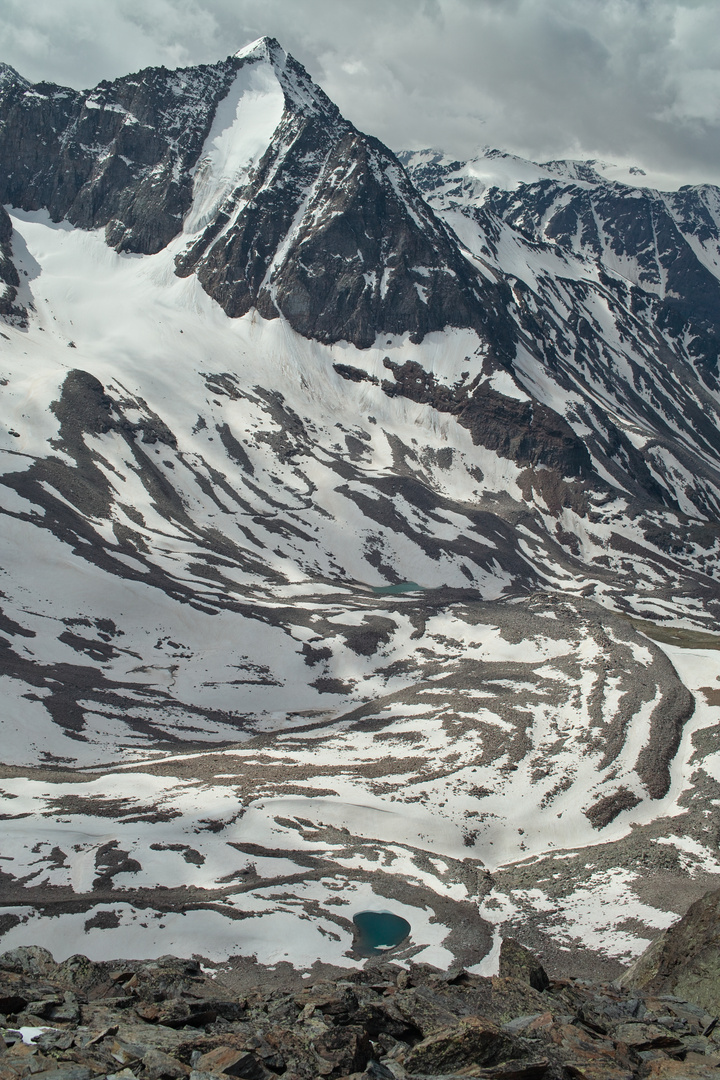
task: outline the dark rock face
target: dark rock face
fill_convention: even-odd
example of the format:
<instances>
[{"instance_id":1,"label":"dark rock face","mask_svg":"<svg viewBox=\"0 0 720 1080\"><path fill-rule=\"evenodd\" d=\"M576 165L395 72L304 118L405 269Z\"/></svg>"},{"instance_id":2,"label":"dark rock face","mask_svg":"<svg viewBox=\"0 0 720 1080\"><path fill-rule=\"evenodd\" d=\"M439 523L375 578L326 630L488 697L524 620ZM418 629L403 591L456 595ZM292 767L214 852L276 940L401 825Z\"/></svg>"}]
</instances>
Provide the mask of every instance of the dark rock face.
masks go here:
<instances>
[{"instance_id":1,"label":"dark rock face","mask_svg":"<svg viewBox=\"0 0 720 1080\"><path fill-rule=\"evenodd\" d=\"M17 270L12 260L12 222L6 210L0 205L0 287L4 287L0 299L0 316L18 319L21 324L25 322L27 315L26 310L15 303L20 282Z\"/></svg>"},{"instance_id":2,"label":"dark rock face","mask_svg":"<svg viewBox=\"0 0 720 1080\"><path fill-rule=\"evenodd\" d=\"M502 1033L495 1023L479 1017L468 1017L450 1028L446 1028L428 1037L413 1048L404 1058L404 1066L411 1075L418 1074L432 1075L453 1073L463 1068L469 1061L482 1066L493 1065L499 1062L519 1055L513 1040Z\"/></svg>"},{"instance_id":3,"label":"dark rock face","mask_svg":"<svg viewBox=\"0 0 720 1080\"><path fill-rule=\"evenodd\" d=\"M469 382L450 387L438 383L434 376L418 364L410 361L401 366L385 358L385 367L393 374L394 382L384 381L381 388L390 396L401 396L431 405L440 411L454 414L461 425L469 429L474 442L522 465L543 465L558 470L561 475L571 477L588 475L592 467L589 451L569 425L558 413L532 400L526 395L511 397L501 394L479 376Z\"/></svg>"},{"instance_id":4,"label":"dark rock face","mask_svg":"<svg viewBox=\"0 0 720 1080\"><path fill-rule=\"evenodd\" d=\"M181 276L195 271L204 287L232 317L244 314L253 306L268 319L281 313L300 334L326 342L346 340L362 348L372 345L378 333L404 334L420 341L428 332L450 326L472 327L492 342L499 355L510 356L514 334L506 310L507 290L483 282L458 250L457 243L416 192L396 158L381 143L358 132L311 83L311 103L286 94L286 110L268 150L236 202L242 208L227 207L177 264ZM267 43L271 63L284 65L294 82L309 82L305 71L290 58L285 58L276 42Z\"/></svg>"},{"instance_id":5,"label":"dark rock face","mask_svg":"<svg viewBox=\"0 0 720 1080\"><path fill-rule=\"evenodd\" d=\"M532 952L513 939L507 938L502 941L499 960L499 973L501 977L515 978L527 983L536 990L543 991L549 987L549 980L544 968Z\"/></svg>"},{"instance_id":6,"label":"dark rock face","mask_svg":"<svg viewBox=\"0 0 720 1080\"><path fill-rule=\"evenodd\" d=\"M54 221L66 219L81 229L105 227L108 243L119 251L150 253L160 250L179 232L193 192L190 171L200 153L219 101L226 95L241 61L231 58L219 64L175 71L151 69L110 82L103 82L88 93L43 83L31 86L10 69L0 87L0 200L29 211L46 208Z\"/></svg>"}]
</instances>

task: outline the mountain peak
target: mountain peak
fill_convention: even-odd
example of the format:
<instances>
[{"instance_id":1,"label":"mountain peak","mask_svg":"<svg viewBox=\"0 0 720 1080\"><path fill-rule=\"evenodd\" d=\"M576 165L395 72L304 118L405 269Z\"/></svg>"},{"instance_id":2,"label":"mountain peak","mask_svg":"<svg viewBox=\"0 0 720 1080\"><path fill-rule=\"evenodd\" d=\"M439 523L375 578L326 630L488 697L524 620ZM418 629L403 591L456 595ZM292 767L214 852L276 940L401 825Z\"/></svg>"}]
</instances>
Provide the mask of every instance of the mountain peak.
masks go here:
<instances>
[{"instance_id":1,"label":"mountain peak","mask_svg":"<svg viewBox=\"0 0 720 1080\"><path fill-rule=\"evenodd\" d=\"M276 39L268 35L265 35L244 46L233 55L240 59L249 59L272 60L279 54L284 57L287 55Z\"/></svg>"},{"instance_id":2,"label":"mountain peak","mask_svg":"<svg viewBox=\"0 0 720 1080\"><path fill-rule=\"evenodd\" d=\"M293 56L286 52L279 42L273 36L265 35L248 44L234 54L235 58L245 62L255 63L260 62L271 66L288 102L301 112L313 114L319 112L334 115L338 113L337 108L313 80L303 66Z\"/></svg>"},{"instance_id":3,"label":"mountain peak","mask_svg":"<svg viewBox=\"0 0 720 1080\"><path fill-rule=\"evenodd\" d=\"M0 62L0 89L10 84L16 85L18 84L26 86L31 84L24 78L11 66L5 63Z\"/></svg>"}]
</instances>

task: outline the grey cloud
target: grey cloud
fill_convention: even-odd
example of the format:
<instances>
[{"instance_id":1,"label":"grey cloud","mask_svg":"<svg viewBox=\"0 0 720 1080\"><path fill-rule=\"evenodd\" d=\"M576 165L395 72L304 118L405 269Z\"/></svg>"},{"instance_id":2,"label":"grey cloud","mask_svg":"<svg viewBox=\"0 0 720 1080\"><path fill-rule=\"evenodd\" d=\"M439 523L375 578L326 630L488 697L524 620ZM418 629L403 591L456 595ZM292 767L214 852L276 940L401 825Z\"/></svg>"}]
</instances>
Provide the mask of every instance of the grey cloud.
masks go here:
<instances>
[{"instance_id":1,"label":"grey cloud","mask_svg":"<svg viewBox=\"0 0 720 1080\"><path fill-rule=\"evenodd\" d=\"M265 0L123 0L37 0L0 0L0 57L34 80L42 78L81 87L156 63L170 67L218 59L265 32L276 36L306 67L352 121L395 148L437 146L456 156L468 156L485 143L533 157L594 156L617 161L630 161L692 181L720 181L720 6L713 0L422 0Z\"/></svg>"}]
</instances>

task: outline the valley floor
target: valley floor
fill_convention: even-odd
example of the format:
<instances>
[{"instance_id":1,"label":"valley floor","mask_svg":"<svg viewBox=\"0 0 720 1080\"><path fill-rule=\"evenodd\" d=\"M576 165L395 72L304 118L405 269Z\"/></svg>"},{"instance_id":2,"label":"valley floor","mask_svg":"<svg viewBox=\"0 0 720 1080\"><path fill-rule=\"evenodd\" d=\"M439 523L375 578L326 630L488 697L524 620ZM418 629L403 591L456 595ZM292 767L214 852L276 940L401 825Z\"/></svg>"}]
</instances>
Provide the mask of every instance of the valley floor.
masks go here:
<instances>
[{"instance_id":1,"label":"valley floor","mask_svg":"<svg viewBox=\"0 0 720 1080\"><path fill-rule=\"evenodd\" d=\"M685 726L666 797L627 809L598 831L579 813L578 792L561 802L555 841L538 803L511 783L514 771L497 774L493 793L476 765L464 763L457 741L429 744L426 723L397 738L399 723L388 706L363 715L318 722L279 736L257 736L236 746L173 753L158 751L131 765L81 770L5 766L0 784L4 835L0 889L0 944L6 949L30 942L47 946L59 961L78 951L96 959L196 954L216 963L235 956L239 971L255 962L284 970L348 969L366 962L354 947L353 914L363 910L393 910L411 923L411 938L392 952L395 962L424 962L444 970L456 963L481 974L494 973L500 936L519 936L542 955L548 970L612 978L695 899L718 881L715 797L720 774L717 722L720 652L662 646L695 698L695 710ZM393 732L391 755L373 736ZM570 816L569 832L562 829L562 815Z\"/></svg>"}]
</instances>

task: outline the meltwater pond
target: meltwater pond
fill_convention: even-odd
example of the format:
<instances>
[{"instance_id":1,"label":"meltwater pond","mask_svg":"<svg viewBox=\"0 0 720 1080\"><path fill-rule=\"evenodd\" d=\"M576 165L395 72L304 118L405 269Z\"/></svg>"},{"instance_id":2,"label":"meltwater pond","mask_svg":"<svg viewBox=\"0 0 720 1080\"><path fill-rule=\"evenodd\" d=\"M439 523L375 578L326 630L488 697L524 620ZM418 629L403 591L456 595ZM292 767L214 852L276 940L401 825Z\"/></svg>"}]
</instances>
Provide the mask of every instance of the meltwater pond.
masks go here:
<instances>
[{"instance_id":1,"label":"meltwater pond","mask_svg":"<svg viewBox=\"0 0 720 1080\"><path fill-rule=\"evenodd\" d=\"M418 591L424 591L424 587L412 581L407 581L385 586L373 586L373 592L377 595L397 595L407 592Z\"/></svg>"},{"instance_id":2,"label":"meltwater pond","mask_svg":"<svg viewBox=\"0 0 720 1080\"><path fill-rule=\"evenodd\" d=\"M384 951L398 945L409 935L411 927L407 920L389 911L362 911L352 917L359 936L358 944L361 949L376 952Z\"/></svg>"}]
</instances>

